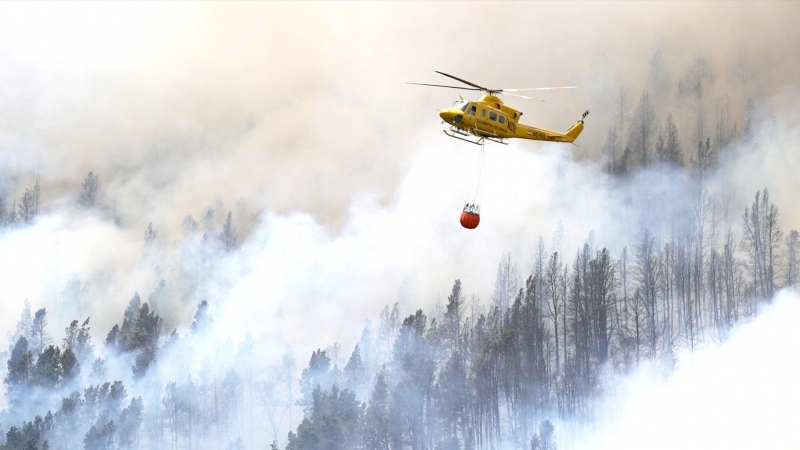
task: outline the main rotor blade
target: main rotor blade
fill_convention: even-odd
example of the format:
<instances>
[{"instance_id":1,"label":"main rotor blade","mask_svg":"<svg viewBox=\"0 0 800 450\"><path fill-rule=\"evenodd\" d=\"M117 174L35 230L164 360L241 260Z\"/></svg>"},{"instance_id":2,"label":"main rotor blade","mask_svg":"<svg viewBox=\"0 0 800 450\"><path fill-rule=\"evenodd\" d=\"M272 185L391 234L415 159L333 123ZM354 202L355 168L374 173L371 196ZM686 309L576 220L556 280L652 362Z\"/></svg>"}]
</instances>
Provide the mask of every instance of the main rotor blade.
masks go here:
<instances>
[{"instance_id":1,"label":"main rotor blade","mask_svg":"<svg viewBox=\"0 0 800 450\"><path fill-rule=\"evenodd\" d=\"M555 90L556 89L574 89L578 87L576 86L567 86L565 87L550 87L532 88L510 89L502 89L499 91L508 92L532 91L534 91Z\"/></svg>"},{"instance_id":2,"label":"main rotor blade","mask_svg":"<svg viewBox=\"0 0 800 450\"><path fill-rule=\"evenodd\" d=\"M436 87L451 88L455 89L480 91L481 89L472 88L455 86L437 85L433 84L413 83L407 83L405 84L416 85L429 86Z\"/></svg>"},{"instance_id":3,"label":"main rotor blade","mask_svg":"<svg viewBox=\"0 0 800 450\"><path fill-rule=\"evenodd\" d=\"M473 83L454 76L438 71L434 71L437 73L448 77L457 80L461 82L479 89L480 90L488 91L489 89L483 87L479 85Z\"/></svg>"},{"instance_id":4,"label":"main rotor blade","mask_svg":"<svg viewBox=\"0 0 800 450\"><path fill-rule=\"evenodd\" d=\"M504 92L499 92L499 94L504 95L510 96L517 97L534 100L540 101L544 102L545 100L528 96L521 95L508 93Z\"/></svg>"}]
</instances>

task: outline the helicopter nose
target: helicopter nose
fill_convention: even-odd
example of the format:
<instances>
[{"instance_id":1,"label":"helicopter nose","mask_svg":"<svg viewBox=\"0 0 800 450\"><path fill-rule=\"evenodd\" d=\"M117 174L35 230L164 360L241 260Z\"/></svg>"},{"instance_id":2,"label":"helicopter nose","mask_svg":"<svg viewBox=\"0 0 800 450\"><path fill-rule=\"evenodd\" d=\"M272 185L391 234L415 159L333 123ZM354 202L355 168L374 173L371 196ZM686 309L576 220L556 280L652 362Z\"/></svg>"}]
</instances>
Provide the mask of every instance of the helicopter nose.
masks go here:
<instances>
[{"instance_id":1,"label":"helicopter nose","mask_svg":"<svg viewBox=\"0 0 800 450\"><path fill-rule=\"evenodd\" d=\"M440 111L440 116L445 122L453 124L460 122L464 118L460 110L445 109Z\"/></svg>"}]
</instances>

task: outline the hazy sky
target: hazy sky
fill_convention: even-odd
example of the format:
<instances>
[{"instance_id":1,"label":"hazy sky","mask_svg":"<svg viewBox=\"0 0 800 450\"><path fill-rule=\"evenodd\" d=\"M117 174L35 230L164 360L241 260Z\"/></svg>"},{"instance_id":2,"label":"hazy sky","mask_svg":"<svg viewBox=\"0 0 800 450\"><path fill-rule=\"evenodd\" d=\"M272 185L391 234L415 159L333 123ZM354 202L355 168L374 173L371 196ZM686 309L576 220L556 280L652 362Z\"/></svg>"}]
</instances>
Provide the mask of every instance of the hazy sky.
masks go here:
<instances>
[{"instance_id":1,"label":"hazy sky","mask_svg":"<svg viewBox=\"0 0 800 450\"><path fill-rule=\"evenodd\" d=\"M719 91L731 91L724 68L732 50L744 43L765 62L762 71L767 94L777 94L784 85L796 83L800 34L790 19L800 11L796 3L675 3L561 3L444 3L157 3L4 3L0 8L0 100L5 106L0 114L5 171L38 173L55 188L74 187L90 169L100 173L124 209L134 215L162 215L170 228L186 211L201 209L218 195L231 204L241 196L260 207L307 211L319 218L338 218L355 193L375 190L385 202L394 193L414 153L422 145L449 145L437 137L438 119L435 110L447 106L459 91L404 85L407 81L443 83L448 80L432 72L437 69L498 88L578 84L579 90L543 93L546 104L514 98L511 103L525 111L525 122L563 132L589 107L598 80L590 77L590 61L600 53L613 63L621 82L631 90L634 104L647 76L650 58L660 48L669 67L680 74L697 55L709 54L718 67ZM593 110L583 142L605 137L607 118ZM542 144L520 143L519 147L535 152ZM165 199L147 201L153 189Z\"/></svg>"}]
</instances>

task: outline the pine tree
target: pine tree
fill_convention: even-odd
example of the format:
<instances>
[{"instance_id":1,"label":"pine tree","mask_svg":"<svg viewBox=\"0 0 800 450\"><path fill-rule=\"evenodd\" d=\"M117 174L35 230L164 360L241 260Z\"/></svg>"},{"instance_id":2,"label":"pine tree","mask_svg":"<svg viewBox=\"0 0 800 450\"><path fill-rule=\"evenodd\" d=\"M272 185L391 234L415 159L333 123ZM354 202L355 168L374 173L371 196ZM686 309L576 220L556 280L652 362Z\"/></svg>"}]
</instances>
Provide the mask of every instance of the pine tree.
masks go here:
<instances>
[{"instance_id":1,"label":"pine tree","mask_svg":"<svg viewBox=\"0 0 800 450\"><path fill-rule=\"evenodd\" d=\"M290 432L287 450L315 449L331 449L360 448L361 440L359 430L363 415L362 408L355 399L355 395L348 390L340 391L337 386L333 386L328 393L317 387L312 394L313 400L309 414L298 427L296 434Z\"/></svg>"},{"instance_id":2,"label":"pine tree","mask_svg":"<svg viewBox=\"0 0 800 450\"><path fill-rule=\"evenodd\" d=\"M62 352L60 364L61 368L61 381L62 385L70 383L73 380L79 375L80 365L76 356L71 349L67 348Z\"/></svg>"},{"instance_id":3,"label":"pine tree","mask_svg":"<svg viewBox=\"0 0 800 450\"><path fill-rule=\"evenodd\" d=\"M112 420L102 425L97 424L92 426L85 436L84 441L84 450L113 450L114 436L116 430L116 426Z\"/></svg>"},{"instance_id":4,"label":"pine tree","mask_svg":"<svg viewBox=\"0 0 800 450\"><path fill-rule=\"evenodd\" d=\"M777 207L770 200L767 188L762 191L757 191L752 208L746 208L743 217L743 236L741 247L749 255L749 268L757 291L756 295L762 299L767 300L772 298L776 285L776 271L780 256L779 249L782 233L778 224L779 213Z\"/></svg>"},{"instance_id":5,"label":"pine tree","mask_svg":"<svg viewBox=\"0 0 800 450\"><path fill-rule=\"evenodd\" d=\"M136 292L130 301L128 306L125 310L122 325L120 329L121 337L119 341L119 345L122 350L126 349L128 341L131 339L134 331L135 325L138 319L141 306L141 301L138 292Z\"/></svg>"},{"instance_id":6,"label":"pine tree","mask_svg":"<svg viewBox=\"0 0 800 450\"><path fill-rule=\"evenodd\" d=\"M49 442L46 436L50 428L52 421L52 417L50 414L50 423L46 423L40 416L36 416L32 422L23 422L21 429L13 425L6 435L6 444L0 447L5 450L28 450L49 449Z\"/></svg>"},{"instance_id":7,"label":"pine tree","mask_svg":"<svg viewBox=\"0 0 800 450\"><path fill-rule=\"evenodd\" d=\"M603 154L606 158L608 171L612 173L616 173L616 168L619 163L618 159L622 155L618 155L620 146L619 134L617 130L616 126L609 127L605 143L603 147Z\"/></svg>"},{"instance_id":8,"label":"pine tree","mask_svg":"<svg viewBox=\"0 0 800 450\"><path fill-rule=\"evenodd\" d=\"M1 194L0 197L0 227L3 227L11 224L8 221L8 215L6 203L5 199Z\"/></svg>"},{"instance_id":9,"label":"pine tree","mask_svg":"<svg viewBox=\"0 0 800 450\"><path fill-rule=\"evenodd\" d=\"M81 325L81 327L77 334L76 343L76 347L71 349L79 360L84 360L93 358L93 348L91 341L89 322L89 318L88 316Z\"/></svg>"},{"instance_id":10,"label":"pine tree","mask_svg":"<svg viewBox=\"0 0 800 450\"><path fill-rule=\"evenodd\" d=\"M542 445L541 440L538 434L538 432L535 432L531 439L530 446L530 450L542 450Z\"/></svg>"},{"instance_id":11,"label":"pine tree","mask_svg":"<svg viewBox=\"0 0 800 450\"><path fill-rule=\"evenodd\" d=\"M364 381L365 377L365 368L361 358L360 348L357 343L344 369L345 385L349 390L355 393L359 392Z\"/></svg>"},{"instance_id":12,"label":"pine tree","mask_svg":"<svg viewBox=\"0 0 800 450\"><path fill-rule=\"evenodd\" d=\"M87 209L92 209L99 206L102 196L100 189L99 176L90 171L82 185L82 192L80 193L78 201L80 205Z\"/></svg>"},{"instance_id":13,"label":"pine tree","mask_svg":"<svg viewBox=\"0 0 800 450\"><path fill-rule=\"evenodd\" d=\"M31 377L33 372L33 354L29 349L27 339L22 335L13 347L10 357L7 363L7 374L4 380L7 388L6 393L9 403L13 406L18 406L20 402L24 401L23 395Z\"/></svg>"},{"instance_id":14,"label":"pine tree","mask_svg":"<svg viewBox=\"0 0 800 450\"><path fill-rule=\"evenodd\" d=\"M535 433L531 441L531 450L557 450L557 445L554 438L554 427L549 420L543 420L539 426L539 433Z\"/></svg>"},{"instance_id":15,"label":"pine tree","mask_svg":"<svg viewBox=\"0 0 800 450\"><path fill-rule=\"evenodd\" d=\"M65 328L65 336L63 339L63 344L64 348L75 349L77 345L78 335L78 324L79 324L78 320L73 320L69 327Z\"/></svg>"},{"instance_id":16,"label":"pine tree","mask_svg":"<svg viewBox=\"0 0 800 450\"><path fill-rule=\"evenodd\" d=\"M233 224L232 214L233 213L229 212L219 237L225 251L230 251L235 247L236 243L236 230Z\"/></svg>"},{"instance_id":17,"label":"pine tree","mask_svg":"<svg viewBox=\"0 0 800 450\"><path fill-rule=\"evenodd\" d=\"M33 198L33 206L34 204L33 213L34 217L38 216L39 212L41 195L41 190L38 173L37 175L34 187L32 188Z\"/></svg>"},{"instance_id":18,"label":"pine tree","mask_svg":"<svg viewBox=\"0 0 800 450\"><path fill-rule=\"evenodd\" d=\"M117 434L120 448L137 448L139 439L139 433L143 420L143 403L141 397L134 397L126 408L121 411L119 418L119 426Z\"/></svg>"},{"instance_id":19,"label":"pine tree","mask_svg":"<svg viewBox=\"0 0 800 450\"><path fill-rule=\"evenodd\" d=\"M366 448L378 450L389 450L391 439L389 425L389 389L386 380L388 374L385 367L377 374L374 388L365 415L365 432L364 443Z\"/></svg>"},{"instance_id":20,"label":"pine tree","mask_svg":"<svg viewBox=\"0 0 800 450\"><path fill-rule=\"evenodd\" d=\"M786 275L786 286L796 288L798 283L798 275L800 271L800 235L797 230L792 230L788 235L786 241L787 252Z\"/></svg>"},{"instance_id":21,"label":"pine tree","mask_svg":"<svg viewBox=\"0 0 800 450\"><path fill-rule=\"evenodd\" d=\"M9 225L14 225L18 222L17 209L17 205L16 200L12 202L11 206L8 210L6 216L6 224Z\"/></svg>"},{"instance_id":22,"label":"pine tree","mask_svg":"<svg viewBox=\"0 0 800 450\"><path fill-rule=\"evenodd\" d=\"M650 95L645 89L640 97L640 101L633 117L629 130L628 142L633 151L639 156L642 166L646 167L652 163L651 148L653 147L655 139L655 128L656 112Z\"/></svg>"},{"instance_id":23,"label":"pine tree","mask_svg":"<svg viewBox=\"0 0 800 450\"><path fill-rule=\"evenodd\" d=\"M197 221L190 215L188 215L183 218L182 223L182 229L185 236L191 235L197 232L199 225Z\"/></svg>"},{"instance_id":24,"label":"pine tree","mask_svg":"<svg viewBox=\"0 0 800 450\"><path fill-rule=\"evenodd\" d=\"M191 326L192 333L196 333L201 335L205 333L210 327L213 322L212 319L208 313L208 303L206 300L202 300L198 305L197 310L195 314L193 322Z\"/></svg>"},{"instance_id":25,"label":"pine tree","mask_svg":"<svg viewBox=\"0 0 800 450\"><path fill-rule=\"evenodd\" d=\"M27 225L27 224L31 223L36 216L37 209L36 202L36 195L34 189L26 188L23 193L18 205L18 216L20 221Z\"/></svg>"},{"instance_id":26,"label":"pine tree","mask_svg":"<svg viewBox=\"0 0 800 450\"><path fill-rule=\"evenodd\" d=\"M136 293L126 309L122 327L115 325L106 337L106 345L119 352L136 353L135 363L132 367L133 372L136 377L141 377L146 373L151 364L155 359L158 342L160 336L162 321L161 317L151 310L147 302L143 304Z\"/></svg>"},{"instance_id":27,"label":"pine tree","mask_svg":"<svg viewBox=\"0 0 800 450\"><path fill-rule=\"evenodd\" d=\"M659 134L656 145L656 150L657 156L660 162L670 164L677 166L682 166L683 162L682 150L677 127L674 122L671 114L668 114L667 120L664 128Z\"/></svg>"},{"instance_id":28,"label":"pine tree","mask_svg":"<svg viewBox=\"0 0 800 450\"><path fill-rule=\"evenodd\" d=\"M34 382L41 387L54 388L58 386L62 376L61 352L59 347L50 345L41 352L34 367Z\"/></svg>"},{"instance_id":29,"label":"pine tree","mask_svg":"<svg viewBox=\"0 0 800 450\"><path fill-rule=\"evenodd\" d=\"M313 404L313 393L316 388L328 389L330 386L330 361L325 351L319 350L313 352L309 362L309 367L303 370L300 381L300 393L302 397L296 404L302 407L306 415L310 414Z\"/></svg>"},{"instance_id":30,"label":"pine tree","mask_svg":"<svg viewBox=\"0 0 800 450\"><path fill-rule=\"evenodd\" d=\"M451 350L455 351L461 348L461 328L464 314L463 307L464 300L462 294L461 281L457 278L453 285L450 296L448 296L446 308L442 323L442 331L444 339L450 346Z\"/></svg>"},{"instance_id":31,"label":"pine tree","mask_svg":"<svg viewBox=\"0 0 800 450\"><path fill-rule=\"evenodd\" d=\"M96 357L92 363L92 368L91 375L94 380L100 380L105 378L106 368L106 360L100 357Z\"/></svg>"},{"instance_id":32,"label":"pine tree","mask_svg":"<svg viewBox=\"0 0 800 450\"><path fill-rule=\"evenodd\" d=\"M119 325L115 324L112 328L107 334L105 341L105 345L110 348L117 350L119 349L119 341L121 338L121 331Z\"/></svg>"},{"instance_id":33,"label":"pine tree","mask_svg":"<svg viewBox=\"0 0 800 450\"><path fill-rule=\"evenodd\" d=\"M445 442L454 443L459 442L459 436L465 437L467 400L467 384L465 363L462 357L458 352L453 352L437 378L435 394L437 414L442 422L442 436Z\"/></svg>"},{"instance_id":34,"label":"pine tree","mask_svg":"<svg viewBox=\"0 0 800 450\"><path fill-rule=\"evenodd\" d=\"M24 305L25 305L19 321L13 334L9 334L9 342L15 343L23 336L30 340L33 335L32 331L33 323L33 317L30 303L26 298Z\"/></svg>"},{"instance_id":35,"label":"pine tree","mask_svg":"<svg viewBox=\"0 0 800 450\"><path fill-rule=\"evenodd\" d=\"M47 321L46 308L42 308L37 310L33 319L31 330L32 351L37 355L49 344L51 340L48 333L46 331Z\"/></svg>"},{"instance_id":36,"label":"pine tree","mask_svg":"<svg viewBox=\"0 0 800 450\"><path fill-rule=\"evenodd\" d=\"M157 231L153 227L151 221L145 230L144 235L144 243L145 253L147 254L151 249L155 243L158 236Z\"/></svg>"}]
</instances>

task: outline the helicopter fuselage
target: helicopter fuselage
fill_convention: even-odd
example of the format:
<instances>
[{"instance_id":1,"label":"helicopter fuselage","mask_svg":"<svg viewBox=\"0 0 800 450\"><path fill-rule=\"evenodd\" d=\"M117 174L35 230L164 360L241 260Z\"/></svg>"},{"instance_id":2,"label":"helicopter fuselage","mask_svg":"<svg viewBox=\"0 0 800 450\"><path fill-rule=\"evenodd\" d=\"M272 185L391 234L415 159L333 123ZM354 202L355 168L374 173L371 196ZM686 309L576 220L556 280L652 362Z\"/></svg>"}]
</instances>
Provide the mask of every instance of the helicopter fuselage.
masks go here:
<instances>
[{"instance_id":1,"label":"helicopter fuselage","mask_svg":"<svg viewBox=\"0 0 800 450\"><path fill-rule=\"evenodd\" d=\"M455 102L453 106L440 111L440 116L442 120L459 130L469 133L480 138L489 138L501 140L509 138L572 143L576 139L583 129L583 117L564 134L544 129L528 126L518 122L523 113L506 105L497 97L493 95L484 95L477 101L463 101Z\"/></svg>"}]
</instances>

